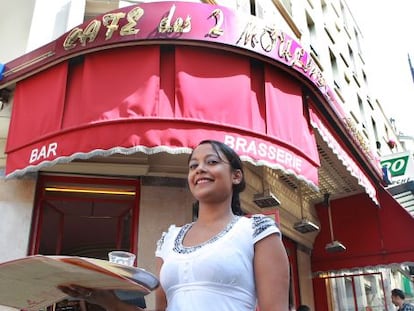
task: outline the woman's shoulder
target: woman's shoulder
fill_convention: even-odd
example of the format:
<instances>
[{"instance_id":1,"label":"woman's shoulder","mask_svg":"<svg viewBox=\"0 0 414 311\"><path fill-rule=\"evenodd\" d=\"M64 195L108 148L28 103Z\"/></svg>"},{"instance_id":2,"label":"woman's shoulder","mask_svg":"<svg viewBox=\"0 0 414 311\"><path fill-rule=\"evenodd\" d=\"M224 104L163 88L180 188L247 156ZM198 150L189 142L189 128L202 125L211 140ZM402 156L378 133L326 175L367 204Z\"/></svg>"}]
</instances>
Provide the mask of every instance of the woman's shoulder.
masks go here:
<instances>
[{"instance_id":1,"label":"woman's shoulder","mask_svg":"<svg viewBox=\"0 0 414 311\"><path fill-rule=\"evenodd\" d=\"M158 240L156 244L156 253L160 253L165 245L167 244L176 237L181 228L182 227L178 227L174 224L172 224L168 227L167 231L162 232L161 236Z\"/></svg>"},{"instance_id":2,"label":"woman's shoulder","mask_svg":"<svg viewBox=\"0 0 414 311\"><path fill-rule=\"evenodd\" d=\"M243 221L251 228L252 232L252 236L255 241L259 240L264 237L270 234L275 233L279 235L281 234L279 227L276 223L273 218L270 217L263 214L253 214L245 217L243 217L247 220Z\"/></svg>"},{"instance_id":3,"label":"woman's shoulder","mask_svg":"<svg viewBox=\"0 0 414 311\"><path fill-rule=\"evenodd\" d=\"M174 225L176 224L171 224L166 231L162 232L160 240L164 240L173 236L175 237L181 229L183 227L179 226Z\"/></svg>"},{"instance_id":4,"label":"woman's shoulder","mask_svg":"<svg viewBox=\"0 0 414 311\"><path fill-rule=\"evenodd\" d=\"M258 213L260 214L252 214L247 217L250 218L252 223L252 225L257 226L257 225L266 224L276 225L275 220L269 216L267 215L262 214Z\"/></svg>"},{"instance_id":5,"label":"woman's shoulder","mask_svg":"<svg viewBox=\"0 0 414 311\"><path fill-rule=\"evenodd\" d=\"M271 217L270 216L258 213L259 214L249 214L244 216L243 218L249 223L253 226L256 226L262 224L269 224L276 225L275 220Z\"/></svg>"}]
</instances>

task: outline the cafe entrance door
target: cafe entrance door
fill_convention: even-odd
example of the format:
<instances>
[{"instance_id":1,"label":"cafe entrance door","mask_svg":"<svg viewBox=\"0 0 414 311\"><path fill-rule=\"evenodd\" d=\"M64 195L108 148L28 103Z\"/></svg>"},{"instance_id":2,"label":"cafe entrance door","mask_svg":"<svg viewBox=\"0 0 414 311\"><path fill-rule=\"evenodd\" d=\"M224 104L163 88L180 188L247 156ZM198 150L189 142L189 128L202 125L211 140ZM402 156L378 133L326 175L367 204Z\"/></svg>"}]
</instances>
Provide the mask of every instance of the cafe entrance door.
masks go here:
<instances>
[{"instance_id":1,"label":"cafe entrance door","mask_svg":"<svg viewBox=\"0 0 414 311\"><path fill-rule=\"evenodd\" d=\"M126 179L91 176L86 177L41 175L38 180L29 254L82 256L108 260L108 252L115 250L122 250L137 254L139 202L139 179ZM105 311L100 307L83 300L65 299L46 309L46 311Z\"/></svg>"},{"instance_id":2,"label":"cafe entrance door","mask_svg":"<svg viewBox=\"0 0 414 311\"><path fill-rule=\"evenodd\" d=\"M56 255L66 255L90 257L106 259L109 251L117 249L128 251L136 254L137 250L138 217L139 197L139 179L127 179L91 177L56 176L44 175L39 178L36 196L35 210L33 219L30 254Z\"/></svg>"}]
</instances>

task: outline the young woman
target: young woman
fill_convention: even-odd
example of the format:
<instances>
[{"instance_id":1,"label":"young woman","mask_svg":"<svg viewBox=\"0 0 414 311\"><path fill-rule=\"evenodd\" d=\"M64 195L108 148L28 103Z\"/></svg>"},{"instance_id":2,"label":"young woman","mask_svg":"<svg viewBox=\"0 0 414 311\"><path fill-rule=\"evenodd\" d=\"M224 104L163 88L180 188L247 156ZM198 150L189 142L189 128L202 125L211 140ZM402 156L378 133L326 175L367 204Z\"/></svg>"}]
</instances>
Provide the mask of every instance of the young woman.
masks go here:
<instances>
[{"instance_id":1,"label":"young woman","mask_svg":"<svg viewBox=\"0 0 414 311\"><path fill-rule=\"evenodd\" d=\"M281 240L281 234L273 220L262 215L255 215L250 218L244 217L240 205L239 194L245 189L245 183L241 160L231 148L220 142L208 140L200 143L194 150L189 159L188 185L197 202L198 210L198 220L180 227L171 226L158 242L156 253L157 266L161 285L156 291L156 311L254 311L258 306L261 311L288 311L289 276L287 255ZM76 287L61 289L75 297L87 296L108 309L115 311L126 310L130 308L110 294L99 291Z\"/></svg>"}]
</instances>

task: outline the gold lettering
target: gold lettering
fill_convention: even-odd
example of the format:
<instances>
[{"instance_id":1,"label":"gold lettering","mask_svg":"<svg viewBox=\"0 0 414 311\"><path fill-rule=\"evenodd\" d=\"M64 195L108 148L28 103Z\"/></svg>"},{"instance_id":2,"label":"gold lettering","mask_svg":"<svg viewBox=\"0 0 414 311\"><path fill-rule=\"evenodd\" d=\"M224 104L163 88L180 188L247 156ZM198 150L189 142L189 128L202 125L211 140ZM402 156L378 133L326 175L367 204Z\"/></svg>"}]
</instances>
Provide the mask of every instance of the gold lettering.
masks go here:
<instances>
[{"instance_id":1,"label":"gold lettering","mask_svg":"<svg viewBox=\"0 0 414 311\"><path fill-rule=\"evenodd\" d=\"M186 33L190 31L191 29L191 19L188 15L187 17L185 20L185 21L180 17L178 17L174 23L173 28L173 32L182 33Z\"/></svg>"},{"instance_id":2,"label":"gold lettering","mask_svg":"<svg viewBox=\"0 0 414 311\"><path fill-rule=\"evenodd\" d=\"M290 39L286 41L283 33L280 33L279 36L280 40L279 51L278 50L280 59L281 58L284 58L288 63L291 58L292 58L292 55L290 51L292 43L292 39Z\"/></svg>"},{"instance_id":3,"label":"gold lettering","mask_svg":"<svg viewBox=\"0 0 414 311\"><path fill-rule=\"evenodd\" d=\"M166 33L177 32L181 33L188 32L191 30L191 17L189 16L186 17L185 21L180 17L177 18L173 25L172 24L172 19L176 9L176 5L172 5L172 6L167 17L162 18L160 22L158 27L158 31L161 33Z\"/></svg>"},{"instance_id":4,"label":"gold lettering","mask_svg":"<svg viewBox=\"0 0 414 311\"><path fill-rule=\"evenodd\" d=\"M83 31L81 28L75 28L71 30L65 39L64 44L63 42L63 47L65 50L69 50L75 48L76 46L76 42L79 38Z\"/></svg>"},{"instance_id":5,"label":"gold lettering","mask_svg":"<svg viewBox=\"0 0 414 311\"><path fill-rule=\"evenodd\" d=\"M177 6L173 5L170 10L168 16L161 19L158 29L159 32L161 33L172 32L172 28L171 23L172 18L175 12L176 7Z\"/></svg>"},{"instance_id":6,"label":"gold lettering","mask_svg":"<svg viewBox=\"0 0 414 311\"><path fill-rule=\"evenodd\" d=\"M243 45L247 45L249 42L254 49L255 45L260 41L257 38L257 30L256 32L257 27L254 21L250 21L246 24L245 28L236 43L237 45L240 41L244 41L242 43Z\"/></svg>"},{"instance_id":7,"label":"gold lettering","mask_svg":"<svg viewBox=\"0 0 414 311\"><path fill-rule=\"evenodd\" d=\"M119 23L120 19L125 17L125 13L121 12L117 13L113 13L105 14L102 19L103 21L103 25L106 26L107 30L105 36L105 40L110 40L114 32L118 30L119 26Z\"/></svg>"},{"instance_id":8,"label":"gold lettering","mask_svg":"<svg viewBox=\"0 0 414 311\"><path fill-rule=\"evenodd\" d=\"M180 17L178 17L174 23L173 26L173 32L183 32L183 26L184 22L182 18Z\"/></svg>"},{"instance_id":9,"label":"gold lettering","mask_svg":"<svg viewBox=\"0 0 414 311\"><path fill-rule=\"evenodd\" d=\"M96 39L97 36L101 26L101 22L97 20L93 20L88 24L81 35L80 35L79 39L83 47L84 46L85 46L87 42L87 41L92 42Z\"/></svg>"},{"instance_id":10,"label":"gold lettering","mask_svg":"<svg viewBox=\"0 0 414 311\"><path fill-rule=\"evenodd\" d=\"M315 64L312 58L308 56L307 62L305 65L304 63L303 70L306 74L311 68L315 68L316 65Z\"/></svg>"},{"instance_id":11,"label":"gold lettering","mask_svg":"<svg viewBox=\"0 0 414 311\"><path fill-rule=\"evenodd\" d=\"M303 48L297 47L294 53L294 57L292 62L292 66L295 66L299 68L304 69L304 63L302 62L302 58L305 53L305 50Z\"/></svg>"},{"instance_id":12,"label":"gold lettering","mask_svg":"<svg viewBox=\"0 0 414 311\"><path fill-rule=\"evenodd\" d=\"M215 25L210 29L207 35L208 36L213 38L217 38L222 35L223 35L224 31L222 28L222 26L224 19L224 15L221 9L215 9L210 15L208 18L214 17L215 21Z\"/></svg>"},{"instance_id":13,"label":"gold lettering","mask_svg":"<svg viewBox=\"0 0 414 311\"><path fill-rule=\"evenodd\" d=\"M318 87L322 87L326 86L326 81L323 75L322 76L322 72L318 70L317 74L316 75L316 82Z\"/></svg>"},{"instance_id":14,"label":"gold lettering","mask_svg":"<svg viewBox=\"0 0 414 311\"><path fill-rule=\"evenodd\" d=\"M312 78L312 77L317 75L318 71L319 71L316 65L313 62L313 66L309 69L309 77Z\"/></svg>"},{"instance_id":15,"label":"gold lettering","mask_svg":"<svg viewBox=\"0 0 414 311\"><path fill-rule=\"evenodd\" d=\"M263 30L262 34L260 37L260 41L262 49L266 52L269 52L273 50L276 45L278 36L278 32L275 28L269 27L265 27Z\"/></svg>"},{"instance_id":16,"label":"gold lettering","mask_svg":"<svg viewBox=\"0 0 414 311\"><path fill-rule=\"evenodd\" d=\"M303 70L305 73L308 72L308 77L312 80L316 81L316 83L318 87L322 87L326 86L326 81L323 76L321 71L319 69L315 63L312 58L309 58L306 64L305 66L304 64Z\"/></svg>"},{"instance_id":17,"label":"gold lettering","mask_svg":"<svg viewBox=\"0 0 414 311\"><path fill-rule=\"evenodd\" d=\"M135 27L140 18L144 15L144 11L143 9L139 7L134 7L129 13L128 11L127 17L128 23L121 28L120 33L121 36L131 35L135 34L139 32L139 29L136 29Z\"/></svg>"},{"instance_id":18,"label":"gold lettering","mask_svg":"<svg viewBox=\"0 0 414 311\"><path fill-rule=\"evenodd\" d=\"M370 159L373 159L373 157L370 149L368 144L365 139L361 133L358 129L354 121L350 118L344 118L343 120L348 131L354 138L359 144L361 148L367 155Z\"/></svg>"},{"instance_id":19,"label":"gold lettering","mask_svg":"<svg viewBox=\"0 0 414 311\"><path fill-rule=\"evenodd\" d=\"M189 16L187 16L185 20L182 32L185 33L189 32L191 29L191 17Z\"/></svg>"}]
</instances>

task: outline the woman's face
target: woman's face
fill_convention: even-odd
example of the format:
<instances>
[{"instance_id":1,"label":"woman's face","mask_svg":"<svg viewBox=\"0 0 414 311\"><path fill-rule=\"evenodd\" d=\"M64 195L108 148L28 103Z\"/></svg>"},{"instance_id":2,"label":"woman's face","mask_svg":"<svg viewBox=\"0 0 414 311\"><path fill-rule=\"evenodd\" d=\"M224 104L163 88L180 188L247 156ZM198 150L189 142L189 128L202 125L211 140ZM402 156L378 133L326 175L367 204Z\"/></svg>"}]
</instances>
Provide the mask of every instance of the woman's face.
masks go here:
<instances>
[{"instance_id":1,"label":"woman's face","mask_svg":"<svg viewBox=\"0 0 414 311\"><path fill-rule=\"evenodd\" d=\"M213 148L211 144L206 143L195 148L189 162L188 184L194 197L201 202L218 203L232 197L232 188L234 183L240 183L242 176L241 170L233 170L227 158L221 153L217 153Z\"/></svg>"},{"instance_id":2,"label":"woman's face","mask_svg":"<svg viewBox=\"0 0 414 311\"><path fill-rule=\"evenodd\" d=\"M395 306L399 306L400 300L399 296L390 295L392 296L391 297L392 302Z\"/></svg>"}]
</instances>

